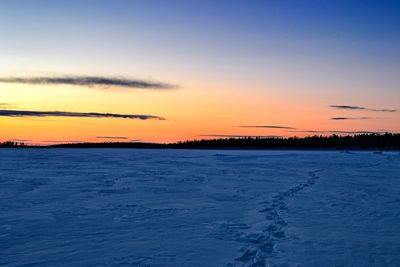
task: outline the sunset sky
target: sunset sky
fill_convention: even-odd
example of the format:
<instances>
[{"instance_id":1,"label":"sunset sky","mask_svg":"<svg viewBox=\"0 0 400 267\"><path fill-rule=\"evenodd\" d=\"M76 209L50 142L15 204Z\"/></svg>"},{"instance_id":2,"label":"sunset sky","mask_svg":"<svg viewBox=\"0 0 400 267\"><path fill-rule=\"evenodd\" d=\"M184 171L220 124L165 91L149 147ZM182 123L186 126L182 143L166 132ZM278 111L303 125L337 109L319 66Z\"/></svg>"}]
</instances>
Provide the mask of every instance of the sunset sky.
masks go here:
<instances>
[{"instance_id":1,"label":"sunset sky","mask_svg":"<svg viewBox=\"0 0 400 267\"><path fill-rule=\"evenodd\" d=\"M223 0L161 0L111 1L2 0L0 6L0 140L22 140L34 144L88 141L132 141L170 142L181 140L230 136L299 136L336 133L341 134L361 132L400 132L400 1L338 0L293 1Z\"/></svg>"}]
</instances>

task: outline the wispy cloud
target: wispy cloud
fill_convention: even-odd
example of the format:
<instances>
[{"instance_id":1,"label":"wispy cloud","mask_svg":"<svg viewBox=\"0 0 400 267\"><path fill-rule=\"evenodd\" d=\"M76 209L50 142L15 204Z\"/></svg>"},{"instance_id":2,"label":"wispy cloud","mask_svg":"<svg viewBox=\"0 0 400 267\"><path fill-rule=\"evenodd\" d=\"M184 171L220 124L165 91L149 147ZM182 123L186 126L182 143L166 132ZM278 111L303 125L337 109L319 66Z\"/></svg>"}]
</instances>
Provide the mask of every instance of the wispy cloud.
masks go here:
<instances>
[{"instance_id":1,"label":"wispy cloud","mask_svg":"<svg viewBox=\"0 0 400 267\"><path fill-rule=\"evenodd\" d=\"M367 111L382 112L397 112L400 110L392 109L378 109L370 108L359 106L341 105L330 105L331 109L332 108L343 110L363 110Z\"/></svg>"},{"instance_id":2,"label":"wispy cloud","mask_svg":"<svg viewBox=\"0 0 400 267\"><path fill-rule=\"evenodd\" d=\"M247 137L258 138L282 138L282 136L264 135L232 135L214 134L208 134L204 135L198 135L200 136L209 137L213 137L230 138L243 138Z\"/></svg>"},{"instance_id":3,"label":"wispy cloud","mask_svg":"<svg viewBox=\"0 0 400 267\"><path fill-rule=\"evenodd\" d=\"M94 86L105 87L122 87L126 88L147 89L170 89L178 87L173 84L133 79L116 77L94 76L59 76L55 77L49 76L42 76L40 77L0 77L0 83L16 83L20 84L41 85L72 85L94 87Z\"/></svg>"},{"instance_id":4,"label":"wispy cloud","mask_svg":"<svg viewBox=\"0 0 400 267\"><path fill-rule=\"evenodd\" d=\"M367 120L372 119L374 118L368 117L334 117L330 119L333 120Z\"/></svg>"},{"instance_id":5,"label":"wispy cloud","mask_svg":"<svg viewBox=\"0 0 400 267\"><path fill-rule=\"evenodd\" d=\"M355 131L334 130L300 130L298 131L291 131L293 132L312 133L318 134L316 133L325 134L369 134L380 133L384 133L388 131L369 131L365 130Z\"/></svg>"},{"instance_id":6,"label":"wispy cloud","mask_svg":"<svg viewBox=\"0 0 400 267\"><path fill-rule=\"evenodd\" d=\"M128 139L128 137L114 136L98 136L95 138L100 139L125 139L123 140Z\"/></svg>"},{"instance_id":7,"label":"wispy cloud","mask_svg":"<svg viewBox=\"0 0 400 267\"><path fill-rule=\"evenodd\" d=\"M85 141L77 140L47 140L45 141L40 141L43 143L67 143L65 144L70 143L82 143Z\"/></svg>"},{"instance_id":8,"label":"wispy cloud","mask_svg":"<svg viewBox=\"0 0 400 267\"><path fill-rule=\"evenodd\" d=\"M15 105L8 103L0 103L0 107L7 108L12 107Z\"/></svg>"},{"instance_id":9,"label":"wispy cloud","mask_svg":"<svg viewBox=\"0 0 400 267\"><path fill-rule=\"evenodd\" d=\"M18 110L0 110L0 116L7 117L77 117L100 118L113 118L134 119L147 120L151 119L162 120L166 120L162 117L151 115L126 114L105 113L89 112L90 113L79 112L57 111L40 111Z\"/></svg>"},{"instance_id":10,"label":"wispy cloud","mask_svg":"<svg viewBox=\"0 0 400 267\"><path fill-rule=\"evenodd\" d=\"M243 125L238 127L245 128L261 128L278 129L296 129L296 128L285 126L268 125Z\"/></svg>"}]
</instances>

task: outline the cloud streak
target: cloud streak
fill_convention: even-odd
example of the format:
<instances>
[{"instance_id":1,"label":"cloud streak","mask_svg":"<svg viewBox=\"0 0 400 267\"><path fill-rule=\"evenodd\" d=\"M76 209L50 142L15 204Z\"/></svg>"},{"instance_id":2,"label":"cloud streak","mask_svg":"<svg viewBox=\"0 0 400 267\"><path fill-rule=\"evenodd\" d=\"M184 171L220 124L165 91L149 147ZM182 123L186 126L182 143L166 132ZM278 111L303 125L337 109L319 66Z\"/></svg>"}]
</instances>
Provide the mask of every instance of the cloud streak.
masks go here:
<instances>
[{"instance_id":1,"label":"cloud streak","mask_svg":"<svg viewBox=\"0 0 400 267\"><path fill-rule=\"evenodd\" d=\"M277 129L296 129L296 128L285 126L268 125L243 125L238 127L245 128L260 128Z\"/></svg>"},{"instance_id":2,"label":"cloud streak","mask_svg":"<svg viewBox=\"0 0 400 267\"><path fill-rule=\"evenodd\" d=\"M129 138L128 137L114 136L98 136L95 138L100 139L121 139L125 140Z\"/></svg>"},{"instance_id":3,"label":"cloud streak","mask_svg":"<svg viewBox=\"0 0 400 267\"><path fill-rule=\"evenodd\" d=\"M368 117L334 117L330 119L333 120L367 120L372 119L374 118Z\"/></svg>"},{"instance_id":4,"label":"cloud streak","mask_svg":"<svg viewBox=\"0 0 400 267\"><path fill-rule=\"evenodd\" d=\"M244 138L248 137L257 138L282 138L282 136L275 136L267 135L269 136L255 135L232 135L214 134L207 134L205 135L198 135L200 136L209 137L213 137L230 138Z\"/></svg>"},{"instance_id":5,"label":"cloud streak","mask_svg":"<svg viewBox=\"0 0 400 267\"><path fill-rule=\"evenodd\" d=\"M0 83L14 83L18 84L41 85L68 85L85 86L92 87L96 86L105 87L117 87L141 89L170 89L178 87L172 84L157 82L148 81L125 78L111 77L99 76L60 76L56 77L46 76L42 76L40 77L0 77Z\"/></svg>"},{"instance_id":6,"label":"cloud streak","mask_svg":"<svg viewBox=\"0 0 400 267\"><path fill-rule=\"evenodd\" d=\"M6 108L13 107L13 105L9 103L0 103L0 107Z\"/></svg>"},{"instance_id":7,"label":"cloud streak","mask_svg":"<svg viewBox=\"0 0 400 267\"><path fill-rule=\"evenodd\" d=\"M133 119L148 120L152 119L161 120L166 120L162 117L151 115L126 114L106 113L89 112L89 113L78 112L58 111L38 111L16 110L0 110L0 116L5 117L75 117L98 118L114 118Z\"/></svg>"},{"instance_id":8,"label":"cloud streak","mask_svg":"<svg viewBox=\"0 0 400 267\"><path fill-rule=\"evenodd\" d=\"M400 110L392 109L376 109L359 106L341 105L330 105L331 108L333 108L341 110L362 110L366 111L381 112L387 112L394 113L392 112L397 112Z\"/></svg>"},{"instance_id":9,"label":"cloud streak","mask_svg":"<svg viewBox=\"0 0 400 267\"><path fill-rule=\"evenodd\" d=\"M327 134L365 134L384 133L388 131L366 131L362 130L358 131L353 131L335 130L304 130L302 131L292 131L295 132L309 133L313 133L318 134L316 133Z\"/></svg>"},{"instance_id":10,"label":"cloud streak","mask_svg":"<svg viewBox=\"0 0 400 267\"><path fill-rule=\"evenodd\" d=\"M48 140L44 141L40 141L40 142L45 143L67 143L65 144L72 143L82 143L85 141L77 140Z\"/></svg>"}]
</instances>

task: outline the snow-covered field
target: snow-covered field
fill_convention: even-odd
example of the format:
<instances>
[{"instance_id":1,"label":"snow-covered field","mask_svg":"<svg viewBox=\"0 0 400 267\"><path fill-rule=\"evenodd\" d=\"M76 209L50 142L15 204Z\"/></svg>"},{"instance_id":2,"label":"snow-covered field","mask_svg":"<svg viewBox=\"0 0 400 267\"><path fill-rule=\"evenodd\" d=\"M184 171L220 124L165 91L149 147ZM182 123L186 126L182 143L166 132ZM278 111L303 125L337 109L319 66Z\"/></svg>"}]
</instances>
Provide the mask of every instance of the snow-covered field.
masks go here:
<instances>
[{"instance_id":1,"label":"snow-covered field","mask_svg":"<svg viewBox=\"0 0 400 267\"><path fill-rule=\"evenodd\" d=\"M113 149L0 149L0 265L5 266L394 266L400 266L400 153L344 152L259 151L217 151Z\"/></svg>"}]
</instances>

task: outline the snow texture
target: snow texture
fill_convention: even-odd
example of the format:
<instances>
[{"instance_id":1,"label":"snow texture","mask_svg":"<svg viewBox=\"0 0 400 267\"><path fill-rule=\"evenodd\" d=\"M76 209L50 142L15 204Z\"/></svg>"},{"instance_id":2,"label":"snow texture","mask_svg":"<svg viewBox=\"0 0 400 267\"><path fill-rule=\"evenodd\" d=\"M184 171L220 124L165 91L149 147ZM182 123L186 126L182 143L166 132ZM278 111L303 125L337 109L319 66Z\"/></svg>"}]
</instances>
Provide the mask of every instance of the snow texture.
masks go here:
<instances>
[{"instance_id":1,"label":"snow texture","mask_svg":"<svg viewBox=\"0 0 400 267\"><path fill-rule=\"evenodd\" d=\"M1 149L0 154L0 266L260 266L400 266L400 153L345 152L255 151L102 149Z\"/></svg>"}]
</instances>

